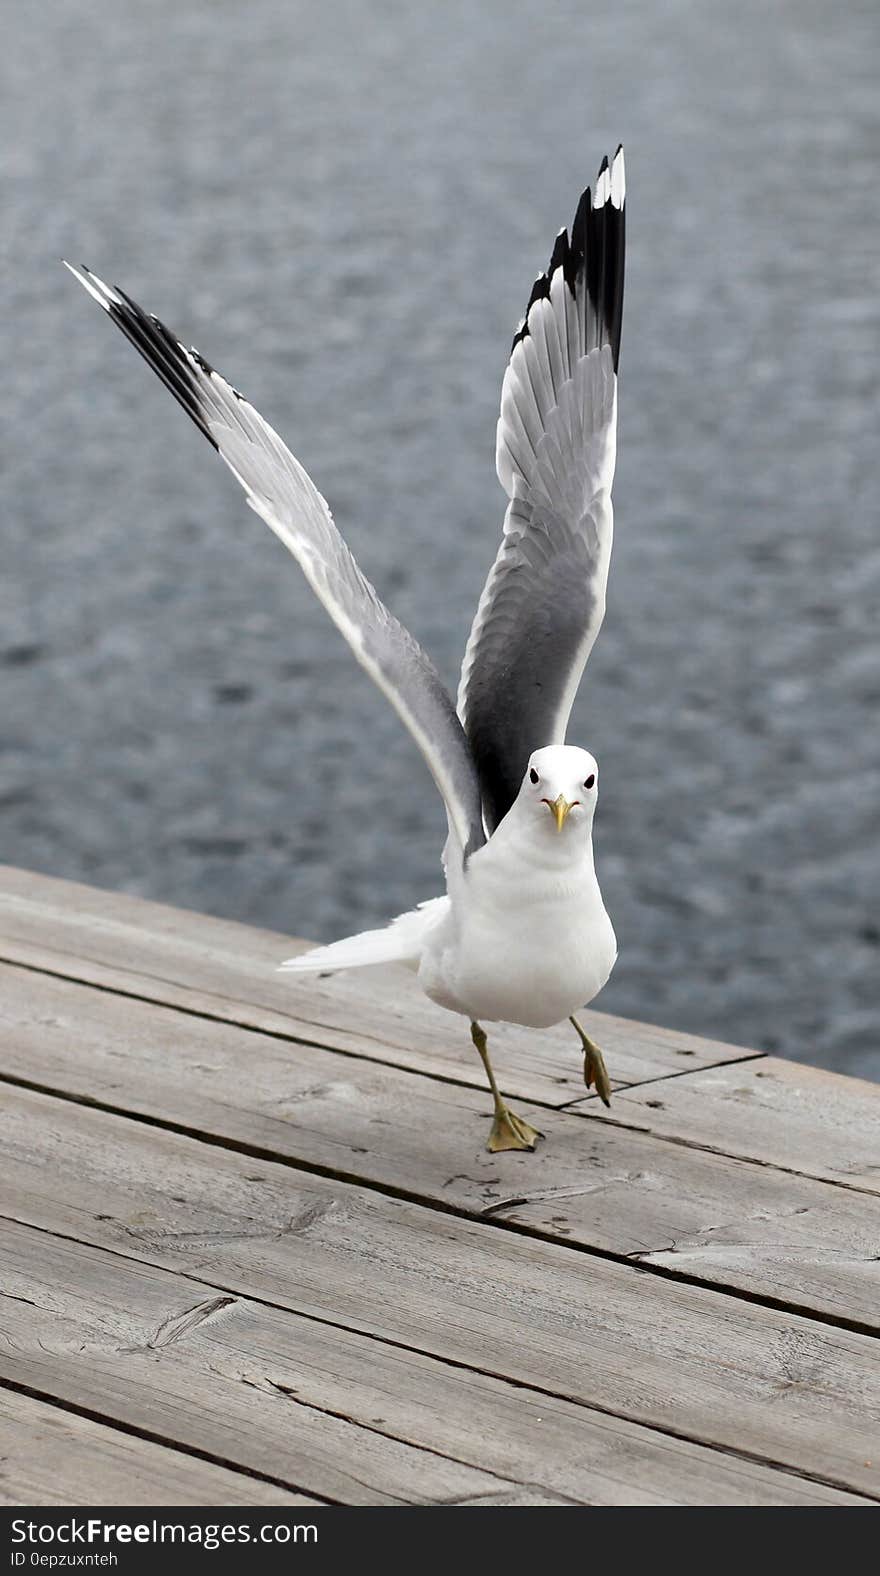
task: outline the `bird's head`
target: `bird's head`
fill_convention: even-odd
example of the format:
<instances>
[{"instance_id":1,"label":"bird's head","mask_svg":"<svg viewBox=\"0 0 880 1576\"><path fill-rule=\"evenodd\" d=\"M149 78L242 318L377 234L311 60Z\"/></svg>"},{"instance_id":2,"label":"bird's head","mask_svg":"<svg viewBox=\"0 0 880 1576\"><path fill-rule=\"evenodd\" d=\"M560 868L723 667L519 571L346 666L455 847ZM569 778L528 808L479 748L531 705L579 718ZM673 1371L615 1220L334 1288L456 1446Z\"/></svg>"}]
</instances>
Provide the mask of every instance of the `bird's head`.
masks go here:
<instances>
[{"instance_id":1,"label":"bird's head","mask_svg":"<svg viewBox=\"0 0 880 1576\"><path fill-rule=\"evenodd\" d=\"M518 796L525 810L555 835L582 836L591 829L597 798L598 768L595 758L588 752L573 746L553 745L532 752Z\"/></svg>"}]
</instances>

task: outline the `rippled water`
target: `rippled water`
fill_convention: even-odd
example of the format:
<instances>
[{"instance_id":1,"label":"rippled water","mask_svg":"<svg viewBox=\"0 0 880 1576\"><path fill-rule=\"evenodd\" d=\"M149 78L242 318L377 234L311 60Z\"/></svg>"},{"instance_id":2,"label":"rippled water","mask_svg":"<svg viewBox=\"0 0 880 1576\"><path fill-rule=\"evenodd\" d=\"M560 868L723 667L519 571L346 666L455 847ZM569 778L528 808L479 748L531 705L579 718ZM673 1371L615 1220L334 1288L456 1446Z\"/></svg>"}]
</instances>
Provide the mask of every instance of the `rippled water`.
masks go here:
<instances>
[{"instance_id":1,"label":"rippled water","mask_svg":"<svg viewBox=\"0 0 880 1576\"><path fill-rule=\"evenodd\" d=\"M329 3L47 0L33 8L5 6L2 364L4 368L3 575L0 591L0 853L5 860L317 937L359 928L438 890L443 814L414 747L351 659L295 568L165 393L57 264L61 253L83 259L161 313L251 395L314 475L366 569L452 683L503 512L492 457L499 385L510 338L533 278L603 151L626 141L630 197L615 550L606 625L587 672L571 734L602 759L597 861L622 953L602 1006L869 1076L878 1076L878 452L877 13L874 4L643 3Z\"/></svg>"}]
</instances>

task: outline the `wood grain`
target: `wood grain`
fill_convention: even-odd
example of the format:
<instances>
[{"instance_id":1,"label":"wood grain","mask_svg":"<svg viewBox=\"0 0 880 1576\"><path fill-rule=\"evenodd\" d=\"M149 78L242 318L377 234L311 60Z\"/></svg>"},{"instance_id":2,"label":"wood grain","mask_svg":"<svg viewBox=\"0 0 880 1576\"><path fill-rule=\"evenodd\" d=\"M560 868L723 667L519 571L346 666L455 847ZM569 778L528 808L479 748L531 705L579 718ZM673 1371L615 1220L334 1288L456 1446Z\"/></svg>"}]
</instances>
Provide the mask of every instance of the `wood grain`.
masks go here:
<instances>
[{"instance_id":1,"label":"wood grain","mask_svg":"<svg viewBox=\"0 0 880 1576\"><path fill-rule=\"evenodd\" d=\"M278 963L308 944L272 933L0 865L0 955L7 959L66 973L95 984L379 1061L398 1065L469 1086L483 1087L483 1074L462 1020L427 1002L410 971L398 966L300 980L277 973ZM589 1011L583 1018L590 1032L605 1048L612 1080L617 1086L756 1055L751 1051ZM500 1082L512 1095L557 1106L585 1095L577 1037L568 1026L538 1033L506 1025L498 1029L496 1059Z\"/></svg>"},{"instance_id":2,"label":"wood grain","mask_svg":"<svg viewBox=\"0 0 880 1576\"><path fill-rule=\"evenodd\" d=\"M880 1193L880 1084L842 1076L802 1064L766 1057L755 1063L694 1073L665 1083L663 1089L627 1090L616 1103L617 1112L655 1134L687 1142L695 1137L708 1148L852 1187Z\"/></svg>"},{"instance_id":3,"label":"wood grain","mask_svg":"<svg viewBox=\"0 0 880 1576\"><path fill-rule=\"evenodd\" d=\"M526 1113L547 1135L537 1155L491 1155L484 1149L489 1119L489 1095L407 1072L270 1037L52 978L0 965L0 1072L209 1134L297 1163L316 1166L433 1204L521 1224L551 1238L653 1263L714 1284L732 1286L830 1316L880 1329L880 1200L855 1198L844 1190L758 1165L745 1164L613 1125L592 1104L584 1117L532 1108Z\"/></svg>"},{"instance_id":4,"label":"wood grain","mask_svg":"<svg viewBox=\"0 0 880 1576\"><path fill-rule=\"evenodd\" d=\"M878 1326L880 1089L690 1037L588 1014L618 1083L611 1116L584 1094L574 1035L499 1029L492 1044L502 1086L548 1139L535 1155L485 1153L489 1100L461 1023L427 1004L408 971L393 969L294 983L274 970L298 946L275 935L7 869L0 880L0 1145L3 1225L0 1372L30 1395L0 1393L26 1444L0 1490L109 1499L144 1457L146 1491L173 1483L183 1503L228 1491L240 1503L478 1504L859 1503L880 1500Z\"/></svg>"},{"instance_id":5,"label":"wood grain","mask_svg":"<svg viewBox=\"0 0 880 1576\"><path fill-rule=\"evenodd\" d=\"M12 1506L152 1505L173 1506L317 1506L318 1501L127 1433L5 1388L0 1389L0 1504Z\"/></svg>"},{"instance_id":6,"label":"wood grain","mask_svg":"<svg viewBox=\"0 0 880 1576\"><path fill-rule=\"evenodd\" d=\"M15 1217L201 1280L215 1292L254 1297L456 1363L727 1449L742 1450L863 1492L880 1494L880 1462L871 1446L880 1425L880 1368L874 1339L518 1234L225 1150L85 1107L10 1088L4 1101L0 1139L6 1162L8 1210Z\"/></svg>"},{"instance_id":7,"label":"wood grain","mask_svg":"<svg viewBox=\"0 0 880 1576\"><path fill-rule=\"evenodd\" d=\"M8 1225L2 1234L4 1272L12 1295L4 1311L10 1339L0 1355L0 1370L21 1383L196 1447L223 1445L229 1459L309 1488L320 1482L324 1491L342 1503L447 1503L526 1492L581 1503L853 1503L852 1499L817 1484L590 1412L569 1402L530 1392L341 1330L238 1298L206 1298L204 1285L24 1227ZM479 1468L458 1459L469 1453L480 1458Z\"/></svg>"}]
</instances>

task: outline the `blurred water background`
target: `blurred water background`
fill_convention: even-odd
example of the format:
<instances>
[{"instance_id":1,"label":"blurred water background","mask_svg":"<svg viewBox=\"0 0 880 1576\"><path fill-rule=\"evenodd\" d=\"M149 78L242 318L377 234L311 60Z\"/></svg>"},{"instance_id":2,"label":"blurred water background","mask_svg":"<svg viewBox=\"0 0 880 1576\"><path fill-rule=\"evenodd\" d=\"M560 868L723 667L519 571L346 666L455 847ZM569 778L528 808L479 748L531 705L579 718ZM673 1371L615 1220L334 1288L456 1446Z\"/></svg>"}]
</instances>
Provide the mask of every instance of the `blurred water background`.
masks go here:
<instances>
[{"instance_id":1,"label":"blurred water background","mask_svg":"<svg viewBox=\"0 0 880 1576\"><path fill-rule=\"evenodd\" d=\"M176 406L58 264L61 254L86 262L160 314L252 397L317 480L364 567L452 684L503 513L492 460L500 376L532 280L603 152L627 144L629 249L614 553L607 620L583 684L570 737L591 747L603 765L596 857L622 953L600 1006L859 1074L880 1077L878 1045L878 440L878 15L875 1L594 0L453 0L437 6L400 0L149 0L46 0L27 8L4 1L2 269L3 573L0 585L0 854L5 861L323 939L371 924L438 890L443 811L413 745L351 657L293 565Z\"/></svg>"}]
</instances>

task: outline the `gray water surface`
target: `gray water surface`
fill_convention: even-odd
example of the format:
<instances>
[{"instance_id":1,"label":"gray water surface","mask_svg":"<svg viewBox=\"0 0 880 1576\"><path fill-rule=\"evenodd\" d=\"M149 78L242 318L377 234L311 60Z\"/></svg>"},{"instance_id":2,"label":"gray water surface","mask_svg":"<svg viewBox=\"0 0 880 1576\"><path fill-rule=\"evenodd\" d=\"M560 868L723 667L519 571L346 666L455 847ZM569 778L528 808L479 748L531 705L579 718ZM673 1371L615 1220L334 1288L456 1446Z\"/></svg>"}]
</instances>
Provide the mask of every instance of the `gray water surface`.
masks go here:
<instances>
[{"instance_id":1,"label":"gray water surface","mask_svg":"<svg viewBox=\"0 0 880 1576\"><path fill-rule=\"evenodd\" d=\"M443 4L49 0L27 8L6 2L3 58L3 575L0 587L0 855L7 861L323 939L367 926L439 890L443 813L415 747L352 659L295 567L173 402L57 262L81 259L155 310L249 394L315 477L366 571L454 685L467 631L499 534L504 502L492 465L498 394L509 342L535 275L603 152L627 144L629 253L622 361L616 539L606 623L585 678L570 733L602 761L596 860L622 949L603 1007L877 1078L878 946L878 347L878 19L874 1L830 7L803 0L556 3L492 0Z\"/></svg>"}]
</instances>

